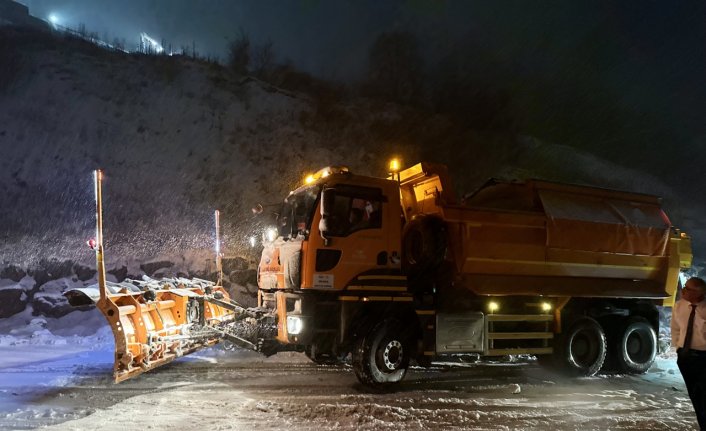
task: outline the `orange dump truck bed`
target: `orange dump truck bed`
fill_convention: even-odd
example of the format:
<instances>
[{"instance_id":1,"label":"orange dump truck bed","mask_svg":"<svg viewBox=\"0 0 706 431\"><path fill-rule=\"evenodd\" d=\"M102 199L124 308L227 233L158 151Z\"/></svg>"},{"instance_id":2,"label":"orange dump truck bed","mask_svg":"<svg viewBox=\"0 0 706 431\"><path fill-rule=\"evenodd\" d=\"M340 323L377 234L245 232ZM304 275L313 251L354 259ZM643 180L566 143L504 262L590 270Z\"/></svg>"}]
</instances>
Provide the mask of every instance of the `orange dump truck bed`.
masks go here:
<instances>
[{"instance_id":1,"label":"orange dump truck bed","mask_svg":"<svg viewBox=\"0 0 706 431\"><path fill-rule=\"evenodd\" d=\"M661 208L661 198L649 195L533 180L522 182L506 182L491 180L459 204L454 203L446 170L438 165L420 164L401 173L401 190L408 218L416 213L437 214L446 222L448 247L457 272L456 285L465 287L480 295L526 295L648 298L659 299L663 305L672 305L677 287L680 267L689 267L691 263L691 248L689 239L672 228L670 220Z\"/></svg>"}]
</instances>

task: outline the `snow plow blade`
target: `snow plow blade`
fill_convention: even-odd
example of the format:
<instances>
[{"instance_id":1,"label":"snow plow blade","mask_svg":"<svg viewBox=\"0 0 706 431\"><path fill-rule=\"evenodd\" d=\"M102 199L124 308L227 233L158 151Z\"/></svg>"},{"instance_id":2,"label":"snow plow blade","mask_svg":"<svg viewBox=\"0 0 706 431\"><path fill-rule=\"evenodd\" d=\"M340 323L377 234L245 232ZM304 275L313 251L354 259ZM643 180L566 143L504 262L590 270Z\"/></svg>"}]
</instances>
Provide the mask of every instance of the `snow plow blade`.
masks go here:
<instances>
[{"instance_id":1,"label":"snow plow blade","mask_svg":"<svg viewBox=\"0 0 706 431\"><path fill-rule=\"evenodd\" d=\"M223 339L243 348L262 351L263 343L256 339L260 334L257 326L250 326L253 319L265 319L270 329L261 333L268 336L274 326L271 317L257 310L251 311L232 301L227 292L221 285L222 275L220 268L219 212L216 210L216 262L219 269L219 284L203 279L165 278L158 280L143 276L143 280L126 280L119 283L107 281L104 260L102 205L102 171L96 169L94 176L96 207L96 237L86 242L96 254L97 284L86 288L72 289L64 293L71 305L76 306L95 305L107 320L113 332L115 342L114 381L120 382L164 365L177 358L216 344ZM257 345L235 333L240 329L256 341Z\"/></svg>"},{"instance_id":2,"label":"snow plow blade","mask_svg":"<svg viewBox=\"0 0 706 431\"><path fill-rule=\"evenodd\" d=\"M69 290L65 294L71 305L78 306L95 304L107 320L113 332L115 342L114 381L120 382L166 364L177 358L216 344L220 341L222 334L218 328L232 321L235 315L233 311L208 301L208 297L229 303L228 293L222 288L207 280L176 278L172 279L136 281L117 283L105 282L106 295L101 299L100 286Z\"/></svg>"}]
</instances>

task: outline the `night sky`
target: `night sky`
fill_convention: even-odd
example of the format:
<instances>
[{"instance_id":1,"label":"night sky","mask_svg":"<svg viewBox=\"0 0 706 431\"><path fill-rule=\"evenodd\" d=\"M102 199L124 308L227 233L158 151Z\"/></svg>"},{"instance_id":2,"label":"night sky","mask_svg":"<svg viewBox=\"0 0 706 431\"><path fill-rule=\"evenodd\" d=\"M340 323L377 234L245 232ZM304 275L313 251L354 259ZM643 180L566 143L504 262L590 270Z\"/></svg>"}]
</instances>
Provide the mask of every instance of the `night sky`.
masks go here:
<instances>
[{"instance_id":1,"label":"night sky","mask_svg":"<svg viewBox=\"0 0 706 431\"><path fill-rule=\"evenodd\" d=\"M497 88L509 94L523 108L526 126L522 132L555 142L577 146L615 160L620 156L615 149L625 145L631 152L644 149L658 157L666 146L680 147L670 164L688 156L690 150L706 141L706 84L706 1L659 2L655 1L573 2L489 1L485 2L425 0L392 1L314 0L273 1L103 0L23 0L33 15L45 18L54 13L63 25L76 28L81 23L101 36L125 38L129 46L137 45L140 31L178 47L195 45L199 54L225 58L226 45L243 29L257 45L271 38L279 62L289 58L300 69L326 79L353 82L365 79L368 49L382 31L412 31L418 38L427 73L433 74L436 65L453 55L464 60L460 64L477 87Z\"/></svg>"},{"instance_id":2,"label":"night sky","mask_svg":"<svg viewBox=\"0 0 706 431\"><path fill-rule=\"evenodd\" d=\"M223 57L226 44L242 27L257 42L271 38L281 59L289 57L302 68L325 77L350 78L358 76L364 71L367 49L381 31L413 30L420 38L430 63L454 50L469 44L481 45L496 52L499 60L520 61L531 71L556 68L567 55L583 57L589 69L593 67L614 78L615 85L623 87L638 72L650 85L663 86L665 79L683 81L703 72L706 28L706 5L700 1L666 2L643 1L635 2L536 2L518 1L486 2L423 0L394 1L312 0L243 1L223 0L22 0L33 15L44 18L56 13L63 25L73 28L84 22L89 31L137 43L140 32L144 31L159 40L164 38L175 46L196 44L198 51Z\"/></svg>"}]
</instances>

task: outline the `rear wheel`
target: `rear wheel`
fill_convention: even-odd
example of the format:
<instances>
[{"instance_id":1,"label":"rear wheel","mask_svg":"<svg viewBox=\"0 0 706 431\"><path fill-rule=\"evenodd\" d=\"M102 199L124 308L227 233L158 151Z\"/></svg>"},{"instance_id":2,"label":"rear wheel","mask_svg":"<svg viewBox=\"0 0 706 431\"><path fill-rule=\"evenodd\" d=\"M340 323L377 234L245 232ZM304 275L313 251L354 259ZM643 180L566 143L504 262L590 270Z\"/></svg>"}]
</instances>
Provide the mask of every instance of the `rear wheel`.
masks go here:
<instances>
[{"instance_id":1,"label":"rear wheel","mask_svg":"<svg viewBox=\"0 0 706 431\"><path fill-rule=\"evenodd\" d=\"M405 375L409 364L411 352L411 338L399 320L389 319L378 324L366 335L359 339L353 354L353 366L356 376L362 384L374 387L381 387L400 382Z\"/></svg>"},{"instance_id":2,"label":"rear wheel","mask_svg":"<svg viewBox=\"0 0 706 431\"><path fill-rule=\"evenodd\" d=\"M606 345L607 347L606 358L600 372L609 373L614 373L618 371L616 361L616 352L617 338L620 337L621 328L624 324L625 318L624 316L605 316L598 320L606 335Z\"/></svg>"},{"instance_id":3,"label":"rear wheel","mask_svg":"<svg viewBox=\"0 0 706 431\"><path fill-rule=\"evenodd\" d=\"M568 372L575 375L590 376L595 375L601 368L605 360L606 354L606 339L604 331L598 322L591 318L581 318L569 327L569 329L560 337L558 349L556 353L556 359L562 367Z\"/></svg>"},{"instance_id":4,"label":"rear wheel","mask_svg":"<svg viewBox=\"0 0 706 431\"><path fill-rule=\"evenodd\" d=\"M615 361L619 371L635 374L645 373L654 362L657 352L657 339L656 334L653 328L647 321L642 318L635 317L628 320L616 338L615 351Z\"/></svg>"}]
</instances>

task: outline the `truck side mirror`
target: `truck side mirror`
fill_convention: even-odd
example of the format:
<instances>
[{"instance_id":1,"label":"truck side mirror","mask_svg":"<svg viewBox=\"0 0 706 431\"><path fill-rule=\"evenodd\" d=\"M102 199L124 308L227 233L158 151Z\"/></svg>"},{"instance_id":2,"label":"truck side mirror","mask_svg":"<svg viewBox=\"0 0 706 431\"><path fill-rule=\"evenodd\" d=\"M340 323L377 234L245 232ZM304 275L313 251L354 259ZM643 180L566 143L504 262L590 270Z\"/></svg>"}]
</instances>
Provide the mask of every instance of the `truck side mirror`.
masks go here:
<instances>
[{"instance_id":1,"label":"truck side mirror","mask_svg":"<svg viewBox=\"0 0 706 431\"><path fill-rule=\"evenodd\" d=\"M329 245L331 240L329 236L331 219L335 200L335 188L326 188L322 191L321 198L321 205L320 210L321 218L319 224L319 230L325 246Z\"/></svg>"}]
</instances>

